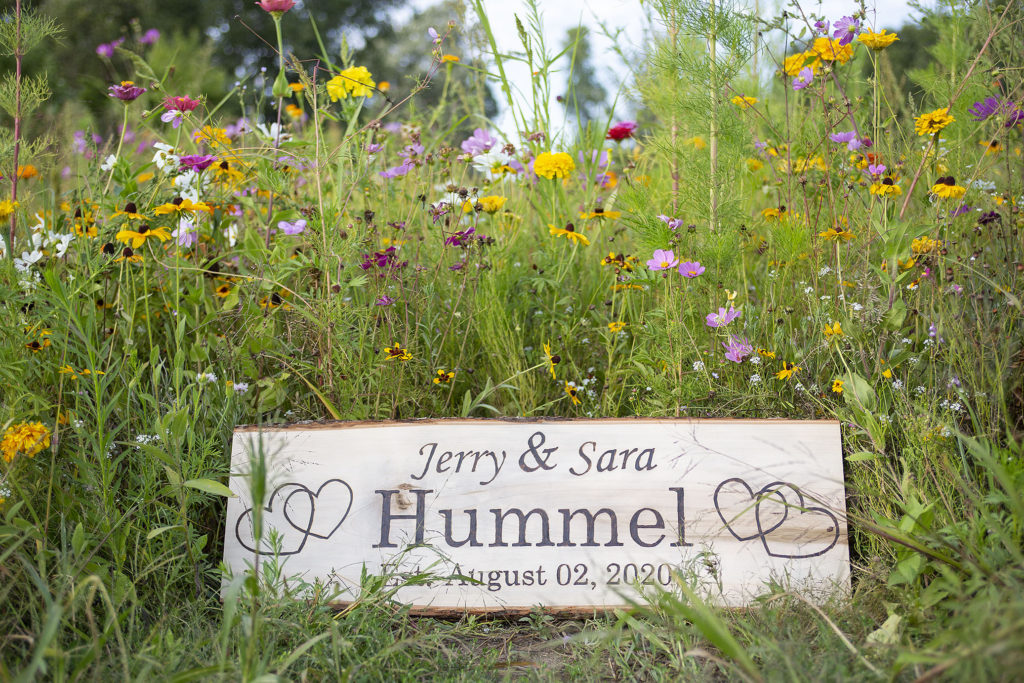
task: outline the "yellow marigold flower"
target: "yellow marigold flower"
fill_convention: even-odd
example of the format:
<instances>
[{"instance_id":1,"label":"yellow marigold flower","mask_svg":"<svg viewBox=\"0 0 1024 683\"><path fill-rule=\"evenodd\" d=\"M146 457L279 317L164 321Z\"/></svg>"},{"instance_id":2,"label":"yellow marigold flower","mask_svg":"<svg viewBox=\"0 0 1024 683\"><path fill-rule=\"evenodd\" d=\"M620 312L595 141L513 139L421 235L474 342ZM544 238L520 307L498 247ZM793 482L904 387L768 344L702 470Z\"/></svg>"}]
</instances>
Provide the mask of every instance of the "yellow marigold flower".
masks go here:
<instances>
[{"instance_id":1,"label":"yellow marigold flower","mask_svg":"<svg viewBox=\"0 0 1024 683\"><path fill-rule=\"evenodd\" d=\"M204 125L201 129L194 132L193 138L196 143L205 143L214 148L220 146L225 146L230 145L231 141L224 128L216 128L209 125Z\"/></svg>"},{"instance_id":2,"label":"yellow marigold flower","mask_svg":"<svg viewBox=\"0 0 1024 683\"><path fill-rule=\"evenodd\" d=\"M570 241L576 243L580 243L585 246L589 246L590 242L586 236L575 230L575 226L571 223L567 223L565 228L559 228L549 223L549 231L552 236L564 236Z\"/></svg>"},{"instance_id":3,"label":"yellow marigold flower","mask_svg":"<svg viewBox=\"0 0 1024 683\"><path fill-rule=\"evenodd\" d=\"M838 40L822 36L816 38L811 48L808 52L824 61L832 61L844 64L852 58L853 54L853 44L841 45Z\"/></svg>"},{"instance_id":4,"label":"yellow marigold flower","mask_svg":"<svg viewBox=\"0 0 1024 683\"><path fill-rule=\"evenodd\" d=\"M757 103L759 99L748 96L738 95L730 99L731 103L743 110L747 109Z\"/></svg>"},{"instance_id":5,"label":"yellow marigold flower","mask_svg":"<svg viewBox=\"0 0 1024 683\"><path fill-rule=\"evenodd\" d=\"M879 51L885 49L899 39L898 35L894 33L887 33L886 29L882 29L879 33L871 32L866 32L858 36L858 41L864 44L873 51Z\"/></svg>"},{"instance_id":6,"label":"yellow marigold flower","mask_svg":"<svg viewBox=\"0 0 1024 683\"><path fill-rule=\"evenodd\" d=\"M410 360L413 356L408 350L404 348L396 341L393 346L384 349L383 352L386 360L396 360L403 362Z\"/></svg>"},{"instance_id":7,"label":"yellow marigold flower","mask_svg":"<svg viewBox=\"0 0 1024 683\"><path fill-rule=\"evenodd\" d=\"M830 324L826 324L824 328L824 334L826 338L831 341L838 337L845 336L843 331L839 322L834 322Z\"/></svg>"},{"instance_id":8,"label":"yellow marigold flower","mask_svg":"<svg viewBox=\"0 0 1024 683\"><path fill-rule=\"evenodd\" d=\"M764 165L762 161L756 158L746 158L746 165L749 172L755 172L761 169Z\"/></svg>"},{"instance_id":9,"label":"yellow marigold flower","mask_svg":"<svg viewBox=\"0 0 1024 683\"><path fill-rule=\"evenodd\" d=\"M557 153L543 152L537 156L534 162L534 171L537 176L549 179L563 179L568 177L571 172L575 169L575 163L569 154L562 152Z\"/></svg>"},{"instance_id":10,"label":"yellow marigold flower","mask_svg":"<svg viewBox=\"0 0 1024 683\"><path fill-rule=\"evenodd\" d=\"M841 241L848 242L854 238L854 234L845 227L840 230L835 225L822 232L818 233L820 237L830 241L843 240Z\"/></svg>"},{"instance_id":11,"label":"yellow marigold flower","mask_svg":"<svg viewBox=\"0 0 1024 683\"><path fill-rule=\"evenodd\" d=\"M286 113L293 119L299 119L303 116L303 112L302 108L294 104L290 103L285 107Z\"/></svg>"},{"instance_id":12,"label":"yellow marigold flower","mask_svg":"<svg viewBox=\"0 0 1024 683\"><path fill-rule=\"evenodd\" d=\"M455 375L454 371L447 371L442 368L437 370L433 379L433 384L449 384Z\"/></svg>"},{"instance_id":13,"label":"yellow marigold flower","mask_svg":"<svg viewBox=\"0 0 1024 683\"><path fill-rule=\"evenodd\" d=\"M23 166L19 166L17 173L19 179L24 179L26 180L38 176L38 170L33 164L28 164Z\"/></svg>"},{"instance_id":14,"label":"yellow marigold flower","mask_svg":"<svg viewBox=\"0 0 1024 683\"><path fill-rule=\"evenodd\" d=\"M695 136L683 140L683 144L692 146L698 151L707 148L707 143L702 136ZM733 98L734 103L735 100L740 98ZM751 100L755 98L747 98Z\"/></svg>"},{"instance_id":15,"label":"yellow marigold flower","mask_svg":"<svg viewBox=\"0 0 1024 683\"><path fill-rule=\"evenodd\" d=\"M305 84L300 82L295 83L289 83L289 87L293 93L299 93L305 90Z\"/></svg>"},{"instance_id":16,"label":"yellow marigold flower","mask_svg":"<svg viewBox=\"0 0 1024 683\"><path fill-rule=\"evenodd\" d=\"M932 239L926 236L922 236L913 240L911 245L913 253L918 254L923 254L936 251L942 246L942 242L938 240Z\"/></svg>"},{"instance_id":17,"label":"yellow marigold flower","mask_svg":"<svg viewBox=\"0 0 1024 683\"><path fill-rule=\"evenodd\" d=\"M20 454L26 457L32 457L44 449L49 447L51 442L51 435L49 429L40 422L22 422L7 429L0 444L0 451L5 462L11 463L16 456Z\"/></svg>"},{"instance_id":18,"label":"yellow marigold flower","mask_svg":"<svg viewBox=\"0 0 1024 683\"><path fill-rule=\"evenodd\" d=\"M115 238L133 249L138 249L150 238L155 238L162 242L169 240L170 236L169 227L163 226L153 229L146 225L142 225L139 231L127 230L122 230L117 233ZM128 257L133 256L129 253Z\"/></svg>"},{"instance_id":19,"label":"yellow marigold flower","mask_svg":"<svg viewBox=\"0 0 1024 683\"><path fill-rule=\"evenodd\" d=\"M964 196L966 192L966 188L955 184L955 179L951 176L939 178L936 184L931 187L931 193L937 197L944 198L958 199Z\"/></svg>"},{"instance_id":20,"label":"yellow marigold flower","mask_svg":"<svg viewBox=\"0 0 1024 683\"><path fill-rule=\"evenodd\" d=\"M566 381L564 385L564 390L571 400L574 405L579 405L581 401L578 396L578 390L576 386Z\"/></svg>"},{"instance_id":21,"label":"yellow marigold flower","mask_svg":"<svg viewBox=\"0 0 1024 683\"><path fill-rule=\"evenodd\" d=\"M441 57L441 62L443 63L456 62L460 62L460 58L458 56L451 54L446 54Z\"/></svg>"},{"instance_id":22,"label":"yellow marigold flower","mask_svg":"<svg viewBox=\"0 0 1024 683\"><path fill-rule=\"evenodd\" d=\"M833 380L831 389L833 393L842 394L843 392L844 380L838 379Z\"/></svg>"},{"instance_id":23,"label":"yellow marigold flower","mask_svg":"<svg viewBox=\"0 0 1024 683\"><path fill-rule=\"evenodd\" d=\"M794 374L802 369L801 367L783 360L783 369L775 373L775 377L780 380L789 380Z\"/></svg>"},{"instance_id":24,"label":"yellow marigold flower","mask_svg":"<svg viewBox=\"0 0 1024 683\"><path fill-rule=\"evenodd\" d=\"M389 81L382 81L377 84L377 89L383 93L389 92L391 85Z\"/></svg>"},{"instance_id":25,"label":"yellow marigold flower","mask_svg":"<svg viewBox=\"0 0 1024 683\"><path fill-rule=\"evenodd\" d=\"M622 321L617 321L608 323L608 328L611 333L617 333L621 331L625 328L627 324Z\"/></svg>"},{"instance_id":26,"label":"yellow marigold flower","mask_svg":"<svg viewBox=\"0 0 1024 683\"><path fill-rule=\"evenodd\" d=\"M785 58L782 69L785 74L791 76L797 76L803 68L809 53L804 52L800 52Z\"/></svg>"},{"instance_id":27,"label":"yellow marigold flower","mask_svg":"<svg viewBox=\"0 0 1024 683\"><path fill-rule=\"evenodd\" d=\"M940 108L924 114L916 118L915 123L915 133L922 136L932 135L939 132L951 123L955 121L955 118L949 114L948 108Z\"/></svg>"},{"instance_id":28,"label":"yellow marigold flower","mask_svg":"<svg viewBox=\"0 0 1024 683\"><path fill-rule=\"evenodd\" d=\"M343 70L326 84L327 92L332 102L341 99L346 99L350 94L355 97L373 96L373 89L376 85L372 79L370 72L364 66L356 66Z\"/></svg>"},{"instance_id":29,"label":"yellow marigold flower","mask_svg":"<svg viewBox=\"0 0 1024 683\"><path fill-rule=\"evenodd\" d=\"M17 202L13 202L9 200L0 200L0 220L5 220L9 218L20 204Z\"/></svg>"},{"instance_id":30,"label":"yellow marigold flower","mask_svg":"<svg viewBox=\"0 0 1024 683\"><path fill-rule=\"evenodd\" d=\"M486 213L493 214L500 210L507 201L507 197L496 195L478 197L475 203L472 201L466 201L463 205L463 212L468 213L474 210L477 204L481 205L481 210Z\"/></svg>"}]
</instances>

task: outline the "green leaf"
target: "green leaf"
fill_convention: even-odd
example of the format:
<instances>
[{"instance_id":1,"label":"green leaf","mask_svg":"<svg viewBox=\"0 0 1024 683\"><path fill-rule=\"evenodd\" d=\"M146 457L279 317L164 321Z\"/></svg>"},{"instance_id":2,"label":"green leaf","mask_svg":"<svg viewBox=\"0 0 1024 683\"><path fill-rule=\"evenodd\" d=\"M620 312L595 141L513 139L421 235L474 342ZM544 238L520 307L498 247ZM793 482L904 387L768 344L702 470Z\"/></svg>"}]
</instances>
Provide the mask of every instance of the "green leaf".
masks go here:
<instances>
[{"instance_id":1,"label":"green leaf","mask_svg":"<svg viewBox=\"0 0 1024 683\"><path fill-rule=\"evenodd\" d=\"M73 551L77 555L81 555L85 545L85 537L83 525L80 521L76 526L72 535L71 543Z\"/></svg>"},{"instance_id":2,"label":"green leaf","mask_svg":"<svg viewBox=\"0 0 1024 683\"><path fill-rule=\"evenodd\" d=\"M234 493L226 486L214 480L208 479L191 479L184 482L185 486L208 493L225 497L232 498L236 497Z\"/></svg>"},{"instance_id":3,"label":"green leaf","mask_svg":"<svg viewBox=\"0 0 1024 683\"><path fill-rule=\"evenodd\" d=\"M150 531L146 536L146 540L150 540L168 531L173 529L180 528L181 525L171 525L159 527Z\"/></svg>"},{"instance_id":4,"label":"green leaf","mask_svg":"<svg viewBox=\"0 0 1024 683\"><path fill-rule=\"evenodd\" d=\"M867 451L862 451L850 455L845 458L849 462L856 462L867 461L877 459L880 455Z\"/></svg>"}]
</instances>

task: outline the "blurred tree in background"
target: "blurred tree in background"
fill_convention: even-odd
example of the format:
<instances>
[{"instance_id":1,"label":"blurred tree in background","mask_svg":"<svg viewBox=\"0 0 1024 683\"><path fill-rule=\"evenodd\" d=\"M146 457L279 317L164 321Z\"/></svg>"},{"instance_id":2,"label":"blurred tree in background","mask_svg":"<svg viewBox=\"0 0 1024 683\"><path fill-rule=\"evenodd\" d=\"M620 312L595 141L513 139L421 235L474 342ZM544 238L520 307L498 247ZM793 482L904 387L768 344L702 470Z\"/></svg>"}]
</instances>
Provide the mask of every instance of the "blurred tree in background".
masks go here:
<instances>
[{"instance_id":1,"label":"blurred tree in background","mask_svg":"<svg viewBox=\"0 0 1024 683\"><path fill-rule=\"evenodd\" d=\"M604 109L607 105L607 93L600 81L592 60L592 49L589 37L589 30L585 27L575 27L568 30L563 47L566 51L565 59L568 63L568 86L562 102L571 116L576 115L581 127L604 114Z\"/></svg>"}]
</instances>

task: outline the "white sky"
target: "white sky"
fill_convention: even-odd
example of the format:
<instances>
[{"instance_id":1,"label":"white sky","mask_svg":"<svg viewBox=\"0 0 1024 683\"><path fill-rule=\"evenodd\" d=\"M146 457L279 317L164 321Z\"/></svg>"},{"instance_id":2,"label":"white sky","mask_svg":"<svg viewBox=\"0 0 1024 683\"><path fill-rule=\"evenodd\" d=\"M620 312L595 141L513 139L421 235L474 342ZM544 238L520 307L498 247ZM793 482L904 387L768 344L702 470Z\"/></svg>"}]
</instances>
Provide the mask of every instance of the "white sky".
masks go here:
<instances>
[{"instance_id":1,"label":"white sky","mask_svg":"<svg viewBox=\"0 0 1024 683\"><path fill-rule=\"evenodd\" d=\"M557 52L568 30L581 24L589 28L594 61L600 71L606 67L604 84L611 97L629 75L619 56L610 51L611 42L603 35L599 24L603 23L611 30L622 28L620 41L625 47L635 49L641 44L646 20L646 9L639 0L538 0L541 9L546 41L553 52ZM524 0L483 0L492 27L495 31L499 51L521 51L521 45L515 26L515 16L519 15L526 26L526 6ZM868 24L874 28L898 29L914 12L907 0L867 0ZM855 9L855 3L841 0L802 3L805 12L822 14L833 21ZM514 89L528 93L531 77L526 65L513 65L506 68ZM746 0L751 6L756 1L763 17L778 16L786 0ZM512 117L502 110L496 126L507 133L513 131ZM552 101L552 123L557 129L561 120L561 107ZM565 76L555 79L552 96L564 91ZM411 0L410 5L419 8L431 6L437 0ZM936 0L921 0L924 6L934 6Z\"/></svg>"}]
</instances>

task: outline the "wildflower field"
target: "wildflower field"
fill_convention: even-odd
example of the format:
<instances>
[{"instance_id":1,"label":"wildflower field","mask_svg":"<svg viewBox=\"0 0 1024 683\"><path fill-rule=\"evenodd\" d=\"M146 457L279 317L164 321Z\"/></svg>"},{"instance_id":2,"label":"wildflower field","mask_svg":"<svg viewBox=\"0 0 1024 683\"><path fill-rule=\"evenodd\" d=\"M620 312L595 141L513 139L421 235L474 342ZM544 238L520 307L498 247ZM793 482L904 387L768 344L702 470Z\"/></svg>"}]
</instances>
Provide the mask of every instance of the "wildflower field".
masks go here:
<instances>
[{"instance_id":1,"label":"wildflower field","mask_svg":"<svg viewBox=\"0 0 1024 683\"><path fill-rule=\"evenodd\" d=\"M650 0L622 10L647 15L642 43L616 40L615 17L600 17L613 50L587 57L585 33L556 46L543 28L556 3L525 2L514 26L493 24L482 0L449 1L415 14L397 42L417 58L391 73L372 66L339 27L317 24L316 0L240 3L231 26L246 25L265 56L229 67L210 62L208 43L180 27L129 22L77 58L106 79L80 80L69 98L45 58L79 29L46 13L58 3L11 0L0 20L0 397L0 680L482 680L497 679L752 680L1019 680L1024 673L1024 215L1024 16L1020 2L940 2L904 25L856 2L834 17L793 4L768 12L718 1ZM238 424L490 416L794 418L842 423L853 590L817 605L774 585L748 610L723 610L668 590L633 609L577 621L538 611L523 619L411 618L382 577L364 576L361 599L340 613L268 570L222 591L225 498L232 430ZM624 76L599 105L584 102L582 77L614 60ZM518 36L517 50L498 49L501 33Z\"/></svg>"}]
</instances>

